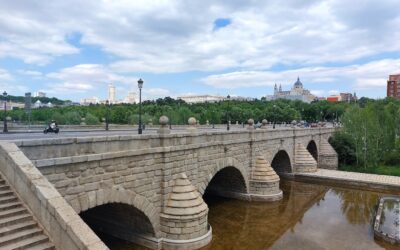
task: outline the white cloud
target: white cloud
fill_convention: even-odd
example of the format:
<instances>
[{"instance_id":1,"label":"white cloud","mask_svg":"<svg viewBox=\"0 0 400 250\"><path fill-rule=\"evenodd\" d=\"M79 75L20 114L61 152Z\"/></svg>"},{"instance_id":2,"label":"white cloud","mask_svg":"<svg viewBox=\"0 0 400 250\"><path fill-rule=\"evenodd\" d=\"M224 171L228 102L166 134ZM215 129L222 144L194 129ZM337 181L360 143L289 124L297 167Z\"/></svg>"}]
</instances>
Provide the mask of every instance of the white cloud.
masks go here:
<instances>
[{"instance_id":1,"label":"white cloud","mask_svg":"<svg viewBox=\"0 0 400 250\"><path fill-rule=\"evenodd\" d=\"M149 88L147 89L143 88L143 100L153 100L159 98L163 98L167 96L174 97L175 97L169 90L161 88Z\"/></svg>"},{"instance_id":2,"label":"white cloud","mask_svg":"<svg viewBox=\"0 0 400 250\"><path fill-rule=\"evenodd\" d=\"M134 77L128 77L120 75L113 73L110 69L103 65L97 64L82 64L63 69L57 72L46 74L46 78L52 83L48 85L49 89L47 92L56 94L64 91L68 91L68 93L87 93L92 90L99 88L104 88L105 93L107 89L107 84L114 83L112 84L117 85L123 84L125 90L129 84L136 84L138 78Z\"/></svg>"},{"instance_id":3,"label":"white cloud","mask_svg":"<svg viewBox=\"0 0 400 250\"><path fill-rule=\"evenodd\" d=\"M384 0L377 2L372 0L340 1L335 0L315 1L286 1L284 5L279 0L261 1L208 1L191 2L175 0L142 1L103 1L89 0L84 2L75 0L27 3L21 0L0 2L0 57L12 57L21 59L28 63L43 64L48 63L57 56L79 53L79 49L69 43L66 38L73 33L83 34L80 42L99 46L104 51L115 56L117 60L113 65L113 70L132 72L183 72L191 70L214 71L236 68L248 71L263 70L277 64L300 65L306 66L329 62L346 62L372 55L400 50L400 32L398 28L400 24L397 0ZM213 20L222 17L229 18L233 22L223 29L213 30Z\"/></svg>"}]
</instances>

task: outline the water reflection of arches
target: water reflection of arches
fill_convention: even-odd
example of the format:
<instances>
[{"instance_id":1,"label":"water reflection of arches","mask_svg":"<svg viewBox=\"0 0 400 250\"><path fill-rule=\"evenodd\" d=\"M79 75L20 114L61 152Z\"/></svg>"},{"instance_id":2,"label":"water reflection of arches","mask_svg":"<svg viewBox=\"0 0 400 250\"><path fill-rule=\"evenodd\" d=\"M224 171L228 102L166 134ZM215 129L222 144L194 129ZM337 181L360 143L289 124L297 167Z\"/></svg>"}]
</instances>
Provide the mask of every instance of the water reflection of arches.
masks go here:
<instances>
[{"instance_id":1,"label":"water reflection of arches","mask_svg":"<svg viewBox=\"0 0 400 250\"><path fill-rule=\"evenodd\" d=\"M148 217L143 212L131 205L119 203L110 203L92 208L80 214L81 217L92 230L98 234L103 233L114 236L114 237L134 242L143 242L144 237L147 239L156 237L155 231Z\"/></svg>"},{"instance_id":2,"label":"water reflection of arches","mask_svg":"<svg viewBox=\"0 0 400 250\"><path fill-rule=\"evenodd\" d=\"M290 158L288 154L285 150L279 150L275 155L271 163L272 168L279 174L287 173L291 173L292 172L292 168Z\"/></svg>"},{"instance_id":3,"label":"water reflection of arches","mask_svg":"<svg viewBox=\"0 0 400 250\"><path fill-rule=\"evenodd\" d=\"M317 146L314 140L312 140L308 143L307 148L307 149L309 152L318 163L318 151Z\"/></svg>"},{"instance_id":4,"label":"water reflection of arches","mask_svg":"<svg viewBox=\"0 0 400 250\"><path fill-rule=\"evenodd\" d=\"M269 249L287 230L293 230L297 223L301 222L304 215L311 207L318 203L323 199L328 188L321 186L312 184L289 181L281 181L281 188L284 193L283 199L279 201L268 203L250 203L234 200L227 200L215 199L208 203L210 208L209 215L209 221L212 225L214 231L219 231L219 235L223 235L224 241L214 241L204 249L210 250L213 249L226 249L225 243L228 241L233 250L243 248L241 239L246 239L246 249L260 249L260 245L264 249ZM225 208L213 209L214 206L221 206Z\"/></svg>"},{"instance_id":5,"label":"water reflection of arches","mask_svg":"<svg viewBox=\"0 0 400 250\"><path fill-rule=\"evenodd\" d=\"M241 171L235 167L226 167L219 170L212 178L209 182L203 194L212 194L227 197L233 197L240 198L240 196L247 194L247 189L245 179Z\"/></svg>"}]
</instances>

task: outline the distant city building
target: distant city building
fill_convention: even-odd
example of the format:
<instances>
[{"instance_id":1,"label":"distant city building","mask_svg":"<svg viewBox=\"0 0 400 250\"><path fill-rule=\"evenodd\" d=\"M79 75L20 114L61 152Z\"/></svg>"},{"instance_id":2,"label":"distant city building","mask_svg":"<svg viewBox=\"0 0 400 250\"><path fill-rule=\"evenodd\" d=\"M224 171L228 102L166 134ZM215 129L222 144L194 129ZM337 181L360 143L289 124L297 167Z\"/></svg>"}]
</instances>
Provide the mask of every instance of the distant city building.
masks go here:
<instances>
[{"instance_id":1,"label":"distant city building","mask_svg":"<svg viewBox=\"0 0 400 250\"><path fill-rule=\"evenodd\" d=\"M28 92L26 93L25 94L25 110L28 112L30 112L32 104L31 101L31 94L32 93Z\"/></svg>"},{"instance_id":2,"label":"distant city building","mask_svg":"<svg viewBox=\"0 0 400 250\"><path fill-rule=\"evenodd\" d=\"M341 102L342 100L342 99L341 95L332 95L330 96L329 96L325 99L329 102Z\"/></svg>"},{"instance_id":3,"label":"distant city building","mask_svg":"<svg viewBox=\"0 0 400 250\"><path fill-rule=\"evenodd\" d=\"M127 96L124 98L123 103L132 104L136 103L136 93L134 92L129 92Z\"/></svg>"},{"instance_id":4,"label":"distant city building","mask_svg":"<svg viewBox=\"0 0 400 250\"><path fill-rule=\"evenodd\" d=\"M356 102L357 101L357 97L355 92L354 94L348 93L340 93L341 101L344 102L348 102L348 103L352 102Z\"/></svg>"},{"instance_id":5,"label":"distant city building","mask_svg":"<svg viewBox=\"0 0 400 250\"><path fill-rule=\"evenodd\" d=\"M100 103L100 101L98 97L92 97L88 98L85 98L81 99L80 104L86 106L92 104L96 104Z\"/></svg>"},{"instance_id":6,"label":"distant city building","mask_svg":"<svg viewBox=\"0 0 400 250\"><path fill-rule=\"evenodd\" d=\"M268 100L286 99L293 100L298 100L309 103L315 100L317 98L308 90L303 88L303 85L298 76L297 81L296 81L290 91L282 91L282 88L280 84L279 89L275 83L274 90L274 95L270 95L265 98Z\"/></svg>"},{"instance_id":7,"label":"distant city building","mask_svg":"<svg viewBox=\"0 0 400 250\"><path fill-rule=\"evenodd\" d=\"M33 108L40 108L44 106L40 100L38 100L34 103Z\"/></svg>"},{"instance_id":8,"label":"distant city building","mask_svg":"<svg viewBox=\"0 0 400 250\"><path fill-rule=\"evenodd\" d=\"M12 110L17 108L22 109L26 106L25 105L24 103L19 103L8 101L7 100L6 105L7 110ZM4 110L4 101L0 101L0 110Z\"/></svg>"},{"instance_id":9,"label":"distant city building","mask_svg":"<svg viewBox=\"0 0 400 250\"><path fill-rule=\"evenodd\" d=\"M254 101L255 99L256 98L246 97L236 96L232 96L231 95L230 100L237 101ZM225 101L227 98L224 98Z\"/></svg>"},{"instance_id":10,"label":"distant city building","mask_svg":"<svg viewBox=\"0 0 400 250\"><path fill-rule=\"evenodd\" d=\"M46 93L44 92L43 92L37 91L39 92L34 92L33 95L33 97L46 97Z\"/></svg>"},{"instance_id":11,"label":"distant city building","mask_svg":"<svg viewBox=\"0 0 400 250\"><path fill-rule=\"evenodd\" d=\"M387 82L387 97L392 97L400 99L400 74L396 74L398 75L389 75L389 79Z\"/></svg>"},{"instance_id":12,"label":"distant city building","mask_svg":"<svg viewBox=\"0 0 400 250\"><path fill-rule=\"evenodd\" d=\"M197 103L212 102L216 102L225 100L226 97L221 96L203 95L192 95L188 96L183 96L177 97L178 100L182 100L186 102L187 103Z\"/></svg>"},{"instance_id":13,"label":"distant city building","mask_svg":"<svg viewBox=\"0 0 400 250\"><path fill-rule=\"evenodd\" d=\"M113 104L114 103L116 102L116 91L115 87L111 82L108 86L108 99L109 103Z\"/></svg>"}]
</instances>

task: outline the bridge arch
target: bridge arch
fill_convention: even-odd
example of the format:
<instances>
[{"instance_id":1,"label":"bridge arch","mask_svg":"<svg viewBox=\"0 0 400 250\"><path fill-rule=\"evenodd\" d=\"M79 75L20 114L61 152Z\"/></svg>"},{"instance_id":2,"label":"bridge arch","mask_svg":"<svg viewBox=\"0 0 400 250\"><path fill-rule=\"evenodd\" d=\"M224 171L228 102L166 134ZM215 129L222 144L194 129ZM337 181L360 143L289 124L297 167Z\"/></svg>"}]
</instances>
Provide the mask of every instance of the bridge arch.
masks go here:
<instances>
[{"instance_id":1,"label":"bridge arch","mask_svg":"<svg viewBox=\"0 0 400 250\"><path fill-rule=\"evenodd\" d=\"M229 158L231 157L218 161L217 163L210 167L208 173L205 178L198 187L198 189L201 195L205 195L204 194L207 188L210 185L212 181L224 179L224 177L231 177L225 179L229 180L226 184L229 185L234 185L238 184L242 186L237 186L235 191L243 192L244 193L248 193L248 183L247 172L243 165L238 162L235 158ZM234 188L235 190L235 186L231 186Z\"/></svg>"},{"instance_id":2,"label":"bridge arch","mask_svg":"<svg viewBox=\"0 0 400 250\"><path fill-rule=\"evenodd\" d=\"M310 140L307 145L307 149L314 159L318 162L318 148L316 142L314 140Z\"/></svg>"},{"instance_id":3,"label":"bridge arch","mask_svg":"<svg viewBox=\"0 0 400 250\"><path fill-rule=\"evenodd\" d=\"M285 151L287 150L279 150L274 156L271 162L271 165L274 170L279 174L288 173L292 173L292 166L289 154Z\"/></svg>"},{"instance_id":4,"label":"bridge arch","mask_svg":"<svg viewBox=\"0 0 400 250\"><path fill-rule=\"evenodd\" d=\"M153 204L147 200L144 196L138 194L130 190L113 188L110 189L99 189L94 191L83 193L73 199L69 201L70 203L78 214L84 213L84 212L94 208L99 207L110 204L119 204L125 205L126 208L133 208L137 210L138 214L142 213L148 220L157 238L160 226L159 217L157 215L157 211Z\"/></svg>"}]
</instances>

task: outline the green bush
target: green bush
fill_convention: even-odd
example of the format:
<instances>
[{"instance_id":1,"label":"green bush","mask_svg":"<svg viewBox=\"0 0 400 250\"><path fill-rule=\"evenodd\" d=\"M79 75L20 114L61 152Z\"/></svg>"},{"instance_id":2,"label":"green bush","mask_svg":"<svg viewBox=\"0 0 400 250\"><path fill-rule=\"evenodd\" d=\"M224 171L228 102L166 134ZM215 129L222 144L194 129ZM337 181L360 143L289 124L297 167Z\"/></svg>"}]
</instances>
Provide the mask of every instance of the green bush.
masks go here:
<instances>
[{"instance_id":1,"label":"green bush","mask_svg":"<svg viewBox=\"0 0 400 250\"><path fill-rule=\"evenodd\" d=\"M400 163L400 151L396 150L392 150L394 151L391 151L386 154L385 155L383 160L386 165L395 166L399 165Z\"/></svg>"},{"instance_id":2,"label":"green bush","mask_svg":"<svg viewBox=\"0 0 400 250\"><path fill-rule=\"evenodd\" d=\"M87 113L85 119L86 124L89 125L96 125L100 124L100 122L98 118L90 113Z\"/></svg>"},{"instance_id":3,"label":"green bush","mask_svg":"<svg viewBox=\"0 0 400 250\"><path fill-rule=\"evenodd\" d=\"M58 124L62 124L60 125L66 124L66 121L65 116L57 112L53 113L53 114L51 119L56 121L57 123Z\"/></svg>"},{"instance_id":4,"label":"green bush","mask_svg":"<svg viewBox=\"0 0 400 250\"><path fill-rule=\"evenodd\" d=\"M70 111L65 114L65 118L66 124L79 125L81 122L81 118L78 112L76 111Z\"/></svg>"}]
</instances>

